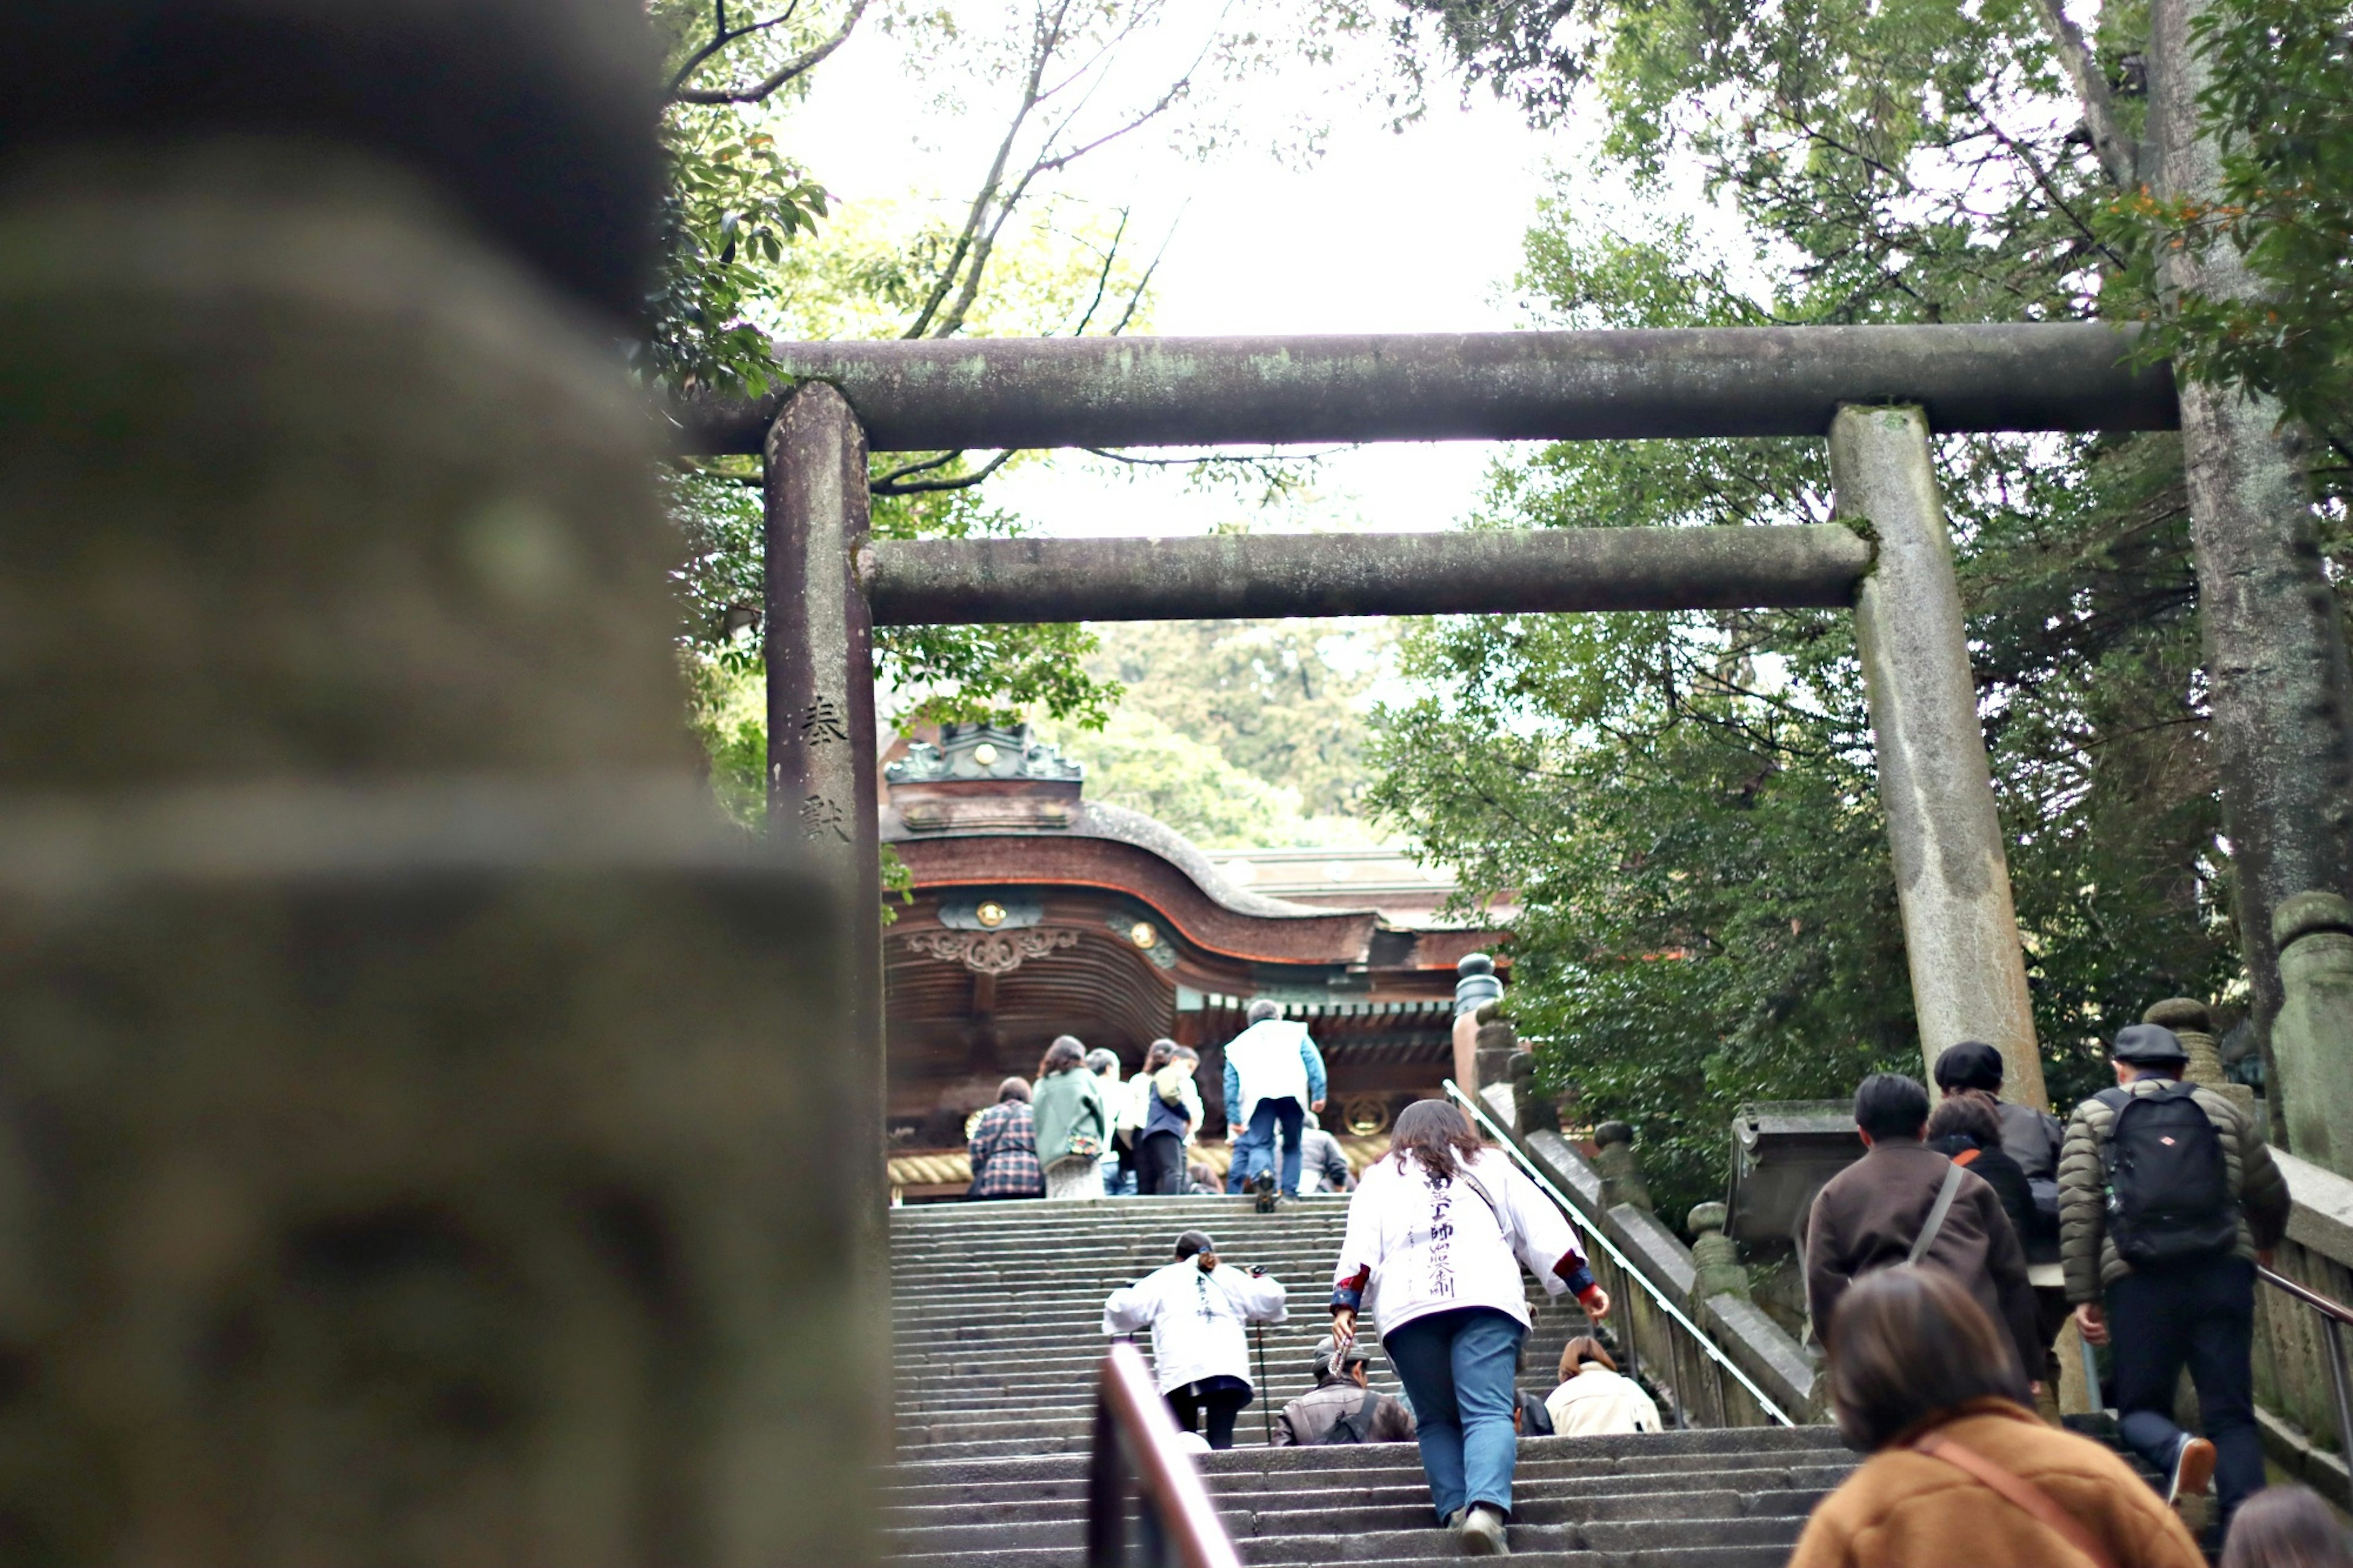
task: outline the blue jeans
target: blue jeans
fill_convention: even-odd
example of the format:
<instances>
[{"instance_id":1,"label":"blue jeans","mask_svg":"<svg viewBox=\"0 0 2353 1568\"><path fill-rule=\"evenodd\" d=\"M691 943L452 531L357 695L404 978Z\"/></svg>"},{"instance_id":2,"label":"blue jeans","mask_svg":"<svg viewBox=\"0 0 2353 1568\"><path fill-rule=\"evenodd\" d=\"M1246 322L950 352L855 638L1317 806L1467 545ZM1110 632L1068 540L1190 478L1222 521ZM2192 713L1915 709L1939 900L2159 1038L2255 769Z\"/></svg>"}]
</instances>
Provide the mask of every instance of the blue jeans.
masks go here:
<instances>
[{"instance_id":1,"label":"blue jeans","mask_svg":"<svg viewBox=\"0 0 2353 1568\"><path fill-rule=\"evenodd\" d=\"M1468 1307L1430 1314L1380 1334L1380 1342L1405 1387L1417 1424L1419 1452L1439 1521L1472 1503L1486 1503L1509 1517L1518 1439L1513 1424L1515 1363L1525 1328L1510 1315L1492 1308Z\"/></svg>"},{"instance_id":2,"label":"blue jeans","mask_svg":"<svg viewBox=\"0 0 2353 1568\"><path fill-rule=\"evenodd\" d=\"M1250 1177L1272 1164L1274 1138L1279 1128L1284 1142L1279 1187L1285 1195L1297 1195L1303 1163L1303 1106L1294 1098L1261 1100L1254 1108L1248 1128L1234 1148L1233 1167L1240 1178L1229 1182L1229 1191L1240 1191Z\"/></svg>"},{"instance_id":3,"label":"blue jeans","mask_svg":"<svg viewBox=\"0 0 2353 1568\"><path fill-rule=\"evenodd\" d=\"M2183 1433L2171 1418L2179 1376L2186 1366L2199 1398L2201 1427L2217 1450L2215 1486L2224 1525L2245 1498L2266 1484L2260 1435L2253 1415L2251 1357L2255 1278L2253 1264L2230 1256L2165 1272L2128 1274L2106 1289L2106 1302L2120 1435L2126 1445L2168 1476Z\"/></svg>"}]
</instances>

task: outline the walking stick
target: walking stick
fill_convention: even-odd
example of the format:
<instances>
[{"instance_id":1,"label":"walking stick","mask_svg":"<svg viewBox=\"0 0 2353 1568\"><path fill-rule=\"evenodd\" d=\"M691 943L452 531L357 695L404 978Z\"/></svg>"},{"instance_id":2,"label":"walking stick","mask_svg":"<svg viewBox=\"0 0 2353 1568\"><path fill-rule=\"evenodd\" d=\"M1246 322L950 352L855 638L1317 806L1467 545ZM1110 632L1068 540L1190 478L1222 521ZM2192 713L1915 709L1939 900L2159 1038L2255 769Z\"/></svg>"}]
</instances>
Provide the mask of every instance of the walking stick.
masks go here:
<instances>
[{"instance_id":1,"label":"walking stick","mask_svg":"<svg viewBox=\"0 0 2353 1568\"><path fill-rule=\"evenodd\" d=\"M1252 1324L1257 1348L1257 1354L1260 1375L1261 1416L1266 1446L1272 1447L1271 1423L1269 1385L1263 1342L1263 1324Z\"/></svg>"}]
</instances>

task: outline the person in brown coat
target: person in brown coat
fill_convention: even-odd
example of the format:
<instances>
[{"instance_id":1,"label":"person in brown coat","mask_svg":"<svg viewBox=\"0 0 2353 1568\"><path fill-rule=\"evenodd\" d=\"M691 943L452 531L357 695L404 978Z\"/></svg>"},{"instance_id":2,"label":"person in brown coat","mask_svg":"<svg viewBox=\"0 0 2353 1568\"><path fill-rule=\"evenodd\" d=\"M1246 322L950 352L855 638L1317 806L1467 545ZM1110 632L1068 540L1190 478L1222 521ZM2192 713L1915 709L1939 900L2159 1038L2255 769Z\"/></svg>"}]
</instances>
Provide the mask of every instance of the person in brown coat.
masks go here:
<instances>
[{"instance_id":1,"label":"person in brown coat","mask_svg":"<svg viewBox=\"0 0 2353 1568\"><path fill-rule=\"evenodd\" d=\"M1828 1378L1837 1419L1849 1442L1873 1455L1814 1510L1789 1561L1789 1568L2080 1568L2103 1563L2123 1568L2202 1568L2204 1560L2182 1522L2122 1458L2095 1441L2043 1424L2033 1415L2005 1336L1957 1281L1937 1269L1899 1265L1860 1279L1845 1295L1830 1336Z\"/></svg>"},{"instance_id":2,"label":"person in brown coat","mask_svg":"<svg viewBox=\"0 0 2353 1568\"><path fill-rule=\"evenodd\" d=\"M1928 1114L1928 1093L1917 1080L1896 1074L1873 1074L1857 1090L1854 1115L1867 1154L1827 1183L1812 1204L1806 1234L1805 1267L1808 1304L1815 1336L1827 1343L1841 1298L1857 1279L1876 1269L1911 1261L1945 1271L1963 1285L1990 1319L2008 1325L2022 1376L2042 1368L2043 1350L2022 1247L1991 1185L1922 1142Z\"/></svg>"}]
</instances>

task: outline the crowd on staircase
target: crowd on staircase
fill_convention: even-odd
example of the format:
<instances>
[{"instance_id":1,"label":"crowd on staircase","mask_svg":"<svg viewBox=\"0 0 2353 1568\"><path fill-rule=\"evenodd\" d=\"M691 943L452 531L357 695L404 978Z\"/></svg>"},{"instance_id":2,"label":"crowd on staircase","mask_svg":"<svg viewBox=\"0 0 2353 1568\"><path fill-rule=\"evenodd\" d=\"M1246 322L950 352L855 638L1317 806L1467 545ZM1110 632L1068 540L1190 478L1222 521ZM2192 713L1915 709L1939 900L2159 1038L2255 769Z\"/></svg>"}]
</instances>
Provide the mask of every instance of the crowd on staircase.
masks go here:
<instances>
[{"instance_id":1,"label":"crowd on staircase","mask_svg":"<svg viewBox=\"0 0 2353 1568\"><path fill-rule=\"evenodd\" d=\"M2000 1055L1967 1041L1936 1062L1936 1104L1917 1079L1879 1073L1859 1086L1853 1117L1865 1155L1820 1189L1802 1237L1809 1318L1825 1342L1828 1404L1847 1443L1869 1457L1812 1510L1788 1560L1793 1568L1921 1568L2040 1561L2189 1568L2207 1561L2174 1506L2214 1486L2226 1563L2353 1563L2334 1515L2299 1488L2266 1492L2249 1370L2255 1266L2284 1231L2286 1190L2256 1122L2232 1099L2180 1080L2187 1054L2168 1029L2144 1024L2122 1030L2111 1047L2118 1086L2078 1106L2069 1122L2000 1100ZM1264 1424L1270 1447L1417 1443L1432 1521L1468 1553L1507 1553L1521 1437L1659 1432L1659 1408L1589 1333L1567 1342L1549 1396L1517 1391L1531 1320L1522 1270L1600 1323L1611 1308L1563 1213L1447 1101L1423 1100L1398 1116L1388 1154L1330 1186L1351 1193L1329 1289L1330 1334L1314 1349L1308 1386ZM974 1129L975 1195L1089 1196L1134 1190L1164 1196L1201 1114L1188 1052L1161 1041L1129 1082L1066 1037L1050 1048L1035 1089L1014 1079ZM1206 1454L1232 1448L1240 1413L1268 1389L1262 1340L1253 1379L1250 1336L1291 1316L1287 1287L1265 1269L1225 1264L1205 1229L1178 1235L1172 1260L1108 1295L1103 1332L1151 1335L1157 1384L1191 1443ZM1227 1104L1236 1114L1234 1183L1295 1195L1312 1167L1303 1144L1325 1092L1322 1062L1305 1031L1263 1003L1227 1052ZM2055 1420L2056 1339L2071 1316L2086 1344L2107 1346L2122 1453ZM1374 1327L1403 1397L1375 1387L1359 1325ZM2199 1432L2174 1425L2175 1387L2186 1370L2200 1399Z\"/></svg>"},{"instance_id":2,"label":"crowd on staircase","mask_svg":"<svg viewBox=\"0 0 2353 1568\"><path fill-rule=\"evenodd\" d=\"M1208 1118L1198 1082L1199 1052L1165 1038L1152 1042L1138 1071L1123 1081L1118 1055L1065 1034L1051 1042L1033 1082L1008 1077L999 1087L997 1103L976 1116L967 1133L972 1199L1079 1198L1124 1195L1168 1196L1216 1194L1219 1179L1198 1148ZM1282 1017L1281 1005L1261 998L1246 1012L1247 1027L1224 1047L1223 1087L1230 1147L1223 1191L1239 1194L1254 1183L1267 1198L1346 1191L1354 1179L1345 1152L1318 1120L1325 1106L1327 1078L1324 1058L1303 1024Z\"/></svg>"}]
</instances>

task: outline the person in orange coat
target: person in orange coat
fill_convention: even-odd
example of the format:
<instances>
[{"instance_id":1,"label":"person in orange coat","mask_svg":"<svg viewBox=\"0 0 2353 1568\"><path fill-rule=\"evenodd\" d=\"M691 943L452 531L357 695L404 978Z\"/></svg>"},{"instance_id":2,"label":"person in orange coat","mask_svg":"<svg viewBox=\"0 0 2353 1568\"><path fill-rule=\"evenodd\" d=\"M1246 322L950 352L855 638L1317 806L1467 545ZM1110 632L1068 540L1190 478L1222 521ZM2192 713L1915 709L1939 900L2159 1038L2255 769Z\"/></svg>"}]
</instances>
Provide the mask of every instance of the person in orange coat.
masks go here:
<instances>
[{"instance_id":1,"label":"person in orange coat","mask_svg":"<svg viewBox=\"0 0 2353 1568\"><path fill-rule=\"evenodd\" d=\"M1838 1423L1851 1443L1872 1456L1815 1509L1790 1559L1790 1568L1968 1568L2032 1563L2044 1568L2202 1568L2204 1561L2185 1526L2148 1485L2111 1449L2038 1420L2002 1333L1965 1289L1940 1271L1900 1265L1863 1276L1845 1293L1830 1325L1828 1377Z\"/></svg>"}]
</instances>

